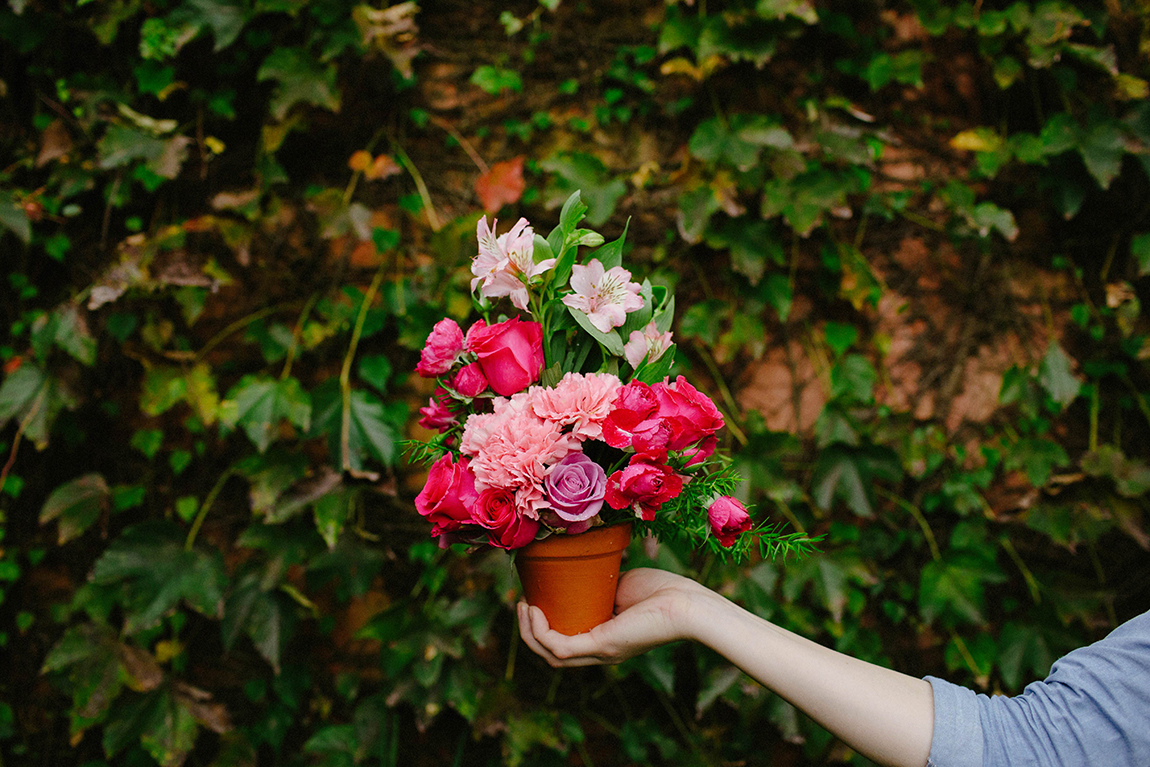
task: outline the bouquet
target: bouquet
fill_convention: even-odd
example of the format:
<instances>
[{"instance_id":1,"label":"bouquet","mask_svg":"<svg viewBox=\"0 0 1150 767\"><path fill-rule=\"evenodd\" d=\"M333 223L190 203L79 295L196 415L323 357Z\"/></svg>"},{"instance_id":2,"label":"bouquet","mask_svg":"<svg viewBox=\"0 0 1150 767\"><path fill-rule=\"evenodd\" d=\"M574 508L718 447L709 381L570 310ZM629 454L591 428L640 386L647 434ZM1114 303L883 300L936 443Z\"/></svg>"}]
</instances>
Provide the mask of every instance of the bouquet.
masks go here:
<instances>
[{"instance_id":1,"label":"bouquet","mask_svg":"<svg viewBox=\"0 0 1150 767\"><path fill-rule=\"evenodd\" d=\"M522 218L501 236L482 217L477 224L478 252L471 264L471 291L478 318L465 330L451 317L437 323L428 337L415 372L438 381L419 422L437 435L416 447L430 467L427 482L414 503L442 545L468 542L514 551L548 536L581 534L597 527L628 521L660 539L685 538L698 545L742 556L755 541L773 551L785 539L770 528L754 529L747 508L733 496L739 483L728 458L715 450L725 420L716 405L681 376L671 377L676 349L671 332L675 299L667 288L638 281L622 264L624 234L608 244L600 234L578 226L586 210L577 191L563 206L558 226L544 239Z\"/></svg>"}]
</instances>

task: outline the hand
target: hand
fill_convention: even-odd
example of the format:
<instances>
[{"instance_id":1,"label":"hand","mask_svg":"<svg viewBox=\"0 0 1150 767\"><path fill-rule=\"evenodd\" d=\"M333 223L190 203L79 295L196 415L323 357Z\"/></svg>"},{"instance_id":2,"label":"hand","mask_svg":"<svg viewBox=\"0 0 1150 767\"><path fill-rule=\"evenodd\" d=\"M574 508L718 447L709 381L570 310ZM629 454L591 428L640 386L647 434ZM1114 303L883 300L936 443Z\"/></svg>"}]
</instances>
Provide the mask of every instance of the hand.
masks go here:
<instances>
[{"instance_id":1,"label":"hand","mask_svg":"<svg viewBox=\"0 0 1150 767\"><path fill-rule=\"evenodd\" d=\"M657 569L639 568L622 573L617 587L614 618L586 633L570 636L551 630L542 609L521 602L518 606L520 633L525 643L555 668L619 663L655 647L687 637L685 628L693 600L711 593L690 579Z\"/></svg>"}]
</instances>

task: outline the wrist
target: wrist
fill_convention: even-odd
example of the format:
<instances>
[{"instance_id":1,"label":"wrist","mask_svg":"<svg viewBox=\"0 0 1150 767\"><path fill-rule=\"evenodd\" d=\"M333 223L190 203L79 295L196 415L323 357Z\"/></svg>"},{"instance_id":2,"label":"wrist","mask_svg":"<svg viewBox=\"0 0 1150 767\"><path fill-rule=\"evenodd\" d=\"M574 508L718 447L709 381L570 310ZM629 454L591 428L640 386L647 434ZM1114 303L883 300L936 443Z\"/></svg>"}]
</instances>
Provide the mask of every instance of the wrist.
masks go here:
<instances>
[{"instance_id":1,"label":"wrist","mask_svg":"<svg viewBox=\"0 0 1150 767\"><path fill-rule=\"evenodd\" d=\"M707 645L711 645L709 632L722 622L724 613L734 606L729 600L712 590L692 581L680 593L676 603L675 622L680 638L689 640Z\"/></svg>"}]
</instances>

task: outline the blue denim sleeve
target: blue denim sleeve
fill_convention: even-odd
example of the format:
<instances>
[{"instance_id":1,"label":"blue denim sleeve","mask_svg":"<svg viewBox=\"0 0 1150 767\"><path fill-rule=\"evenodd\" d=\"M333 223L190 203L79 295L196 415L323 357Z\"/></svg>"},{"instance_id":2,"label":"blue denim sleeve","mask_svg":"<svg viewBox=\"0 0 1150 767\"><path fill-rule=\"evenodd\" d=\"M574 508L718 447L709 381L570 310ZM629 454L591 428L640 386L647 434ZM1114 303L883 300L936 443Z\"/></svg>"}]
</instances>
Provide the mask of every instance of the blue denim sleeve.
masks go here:
<instances>
[{"instance_id":1,"label":"blue denim sleeve","mask_svg":"<svg viewBox=\"0 0 1150 767\"><path fill-rule=\"evenodd\" d=\"M929 767L1063 767L1104 764L1108 767L1147 767L1150 763L1150 612L1121 625L1098 643L1073 651L1056 662L1046 680L1028 685L1022 694L1012 697L983 695L928 676L934 693L935 719Z\"/></svg>"}]
</instances>

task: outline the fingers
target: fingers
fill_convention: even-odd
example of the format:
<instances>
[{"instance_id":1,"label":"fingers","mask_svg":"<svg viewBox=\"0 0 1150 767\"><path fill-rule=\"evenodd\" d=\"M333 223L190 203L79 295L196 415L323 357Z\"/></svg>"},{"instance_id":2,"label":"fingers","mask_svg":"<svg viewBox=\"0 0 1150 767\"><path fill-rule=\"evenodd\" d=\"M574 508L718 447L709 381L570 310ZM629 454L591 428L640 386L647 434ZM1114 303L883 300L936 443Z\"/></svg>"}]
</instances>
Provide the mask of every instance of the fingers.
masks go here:
<instances>
[{"instance_id":1,"label":"fingers","mask_svg":"<svg viewBox=\"0 0 1150 767\"><path fill-rule=\"evenodd\" d=\"M554 668L598 665L608 661L596 652L598 648L590 633L568 636L550 629L546 616L540 608L521 602L517 605L521 639L535 652L542 657Z\"/></svg>"}]
</instances>

